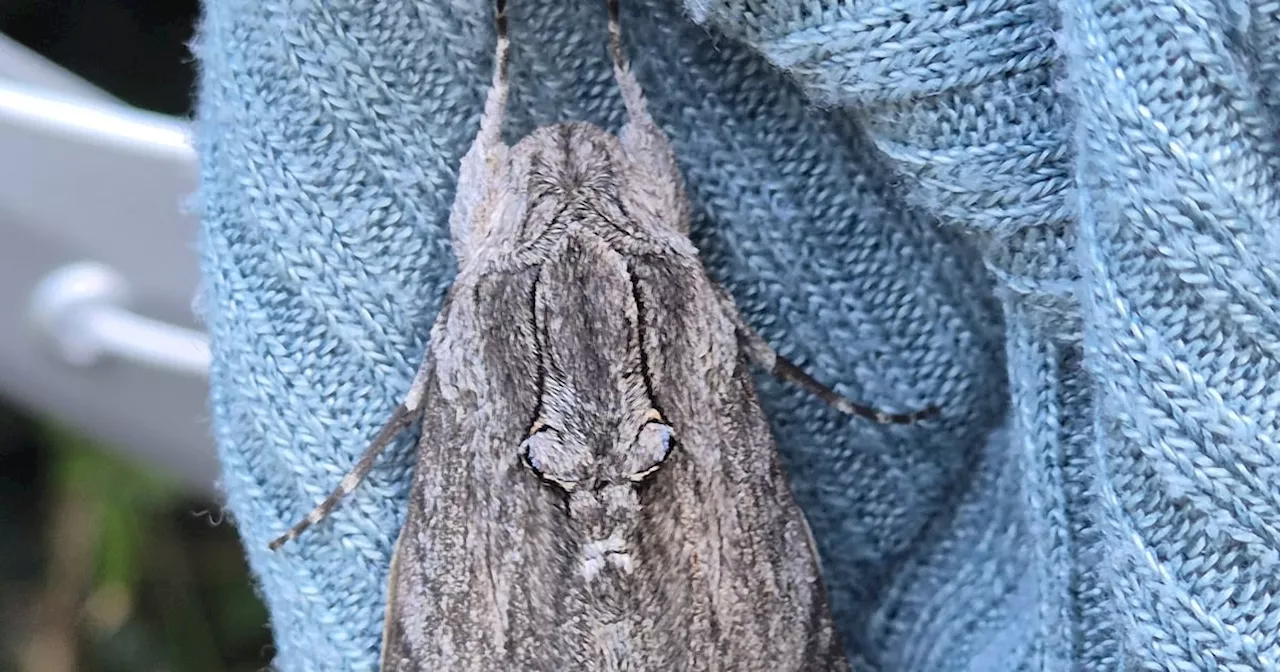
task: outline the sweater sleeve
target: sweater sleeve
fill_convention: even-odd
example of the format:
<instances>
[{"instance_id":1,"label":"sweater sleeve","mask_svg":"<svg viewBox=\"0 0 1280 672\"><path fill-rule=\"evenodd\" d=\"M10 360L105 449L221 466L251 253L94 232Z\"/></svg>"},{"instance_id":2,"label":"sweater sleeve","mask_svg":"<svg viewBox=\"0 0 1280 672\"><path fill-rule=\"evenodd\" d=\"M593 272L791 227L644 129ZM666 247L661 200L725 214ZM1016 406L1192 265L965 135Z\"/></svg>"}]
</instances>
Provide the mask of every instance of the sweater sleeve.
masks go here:
<instances>
[{"instance_id":1,"label":"sweater sleeve","mask_svg":"<svg viewBox=\"0 0 1280 672\"><path fill-rule=\"evenodd\" d=\"M477 128L494 39L485 2L207 0L195 49L201 68L197 126L205 310L212 344L212 417L223 469L222 488L270 613L280 670L368 670L377 665L389 554L407 505L416 430L407 432L330 517L275 553L265 545L319 502L350 468L409 384L454 267L446 229L458 162ZM713 276L725 283L752 324L786 355L847 396L903 411L935 401L945 408L942 420L915 427L882 427L842 416L800 391L759 376L763 399L799 499L811 519L848 647L864 663L882 655L876 618L901 566L925 578L941 520L956 518L974 535L994 524L1002 530L982 548L1004 585L1018 587L1018 532L1001 463L982 456L1007 444L989 436L1007 407L999 317L980 258L966 238L899 198L890 175L859 127L845 116L815 107L798 87L754 50L709 34L667 0L624 2L627 45L656 121L671 135L693 202L692 236ZM623 118L605 47L605 6L595 0L511 2L513 95L507 132L510 141L544 123L581 118L617 131ZM994 494L956 513L958 495L980 481ZM1027 594L1012 589L987 599L1014 611Z\"/></svg>"},{"instance_id":2,"label":"sweater sleeve","mask_svg":"<svg viewBox=\"0 0 1280 672\"><path fill-rule=\"evenodd\" d=\"M969 622L1018 619L1016 656L989 667L992 638L967 637L966 647L921 650L918 641L893 634L955 631L935 600L892 598L877 605L890 629L877 632L883 669L1115 670L1125 661L1145 669L1272 669L1280 658L1275 560L1280 547L1279 312L1276 145L1280 20L1269 4L1072 0L1064 2L839 2L684 0L693 18L742 42L787 74L813 100L859 118L878 151L904 182L907 201L972 237L994 277L1003 306L1013 420L1010 453L992 458L1012 460L1020 493L1007 504L1019 510L1029 553L1025 576L1037 595L1034 611L1012 614L978 608ZM963 576L954 558L980 550L980 538L955 527L952 547L927 559L935 581L954 586ZM970 600L972 592L957 588L947 600Z\"/></svg>"}]
</instances>

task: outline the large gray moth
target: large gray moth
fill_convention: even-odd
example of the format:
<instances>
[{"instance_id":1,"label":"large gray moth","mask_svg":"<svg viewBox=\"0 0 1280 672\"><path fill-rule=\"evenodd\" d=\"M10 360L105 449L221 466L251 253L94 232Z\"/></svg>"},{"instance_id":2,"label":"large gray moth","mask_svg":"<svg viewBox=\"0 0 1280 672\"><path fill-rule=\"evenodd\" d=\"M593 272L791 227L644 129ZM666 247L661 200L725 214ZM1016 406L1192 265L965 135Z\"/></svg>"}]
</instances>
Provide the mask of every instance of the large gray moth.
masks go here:
<instances>
[{"instance_id":1,"label":"large gray moth","mask_svg":"<svg viewBox=\"0 0 1280 672\"><path fill-rule=\"evenodd\" d=\"M510 148L500 139L509 87L506 0L496 0L496 64L478 135L463 160L449 224L459 272L431 332L430 347L407 395L353 469L327 499L270 547L277 548L320 520L359 485L391 438L420 417L422 430L409 506L391 566L382 655L382 670L578 670L729 671L848 670L848 664L833 625L814 541L792 493L748 371L751 362L806 388L838 409L884 423L907 423L936 411L892 415L851 402L822 385L779 355L744 322L729 295L708 277L687 234L690 215L683 180L666 137L653 121L623 52L617 0L607 0L610 52L629 121L616 137L587 123L562 123L538 129Z\"/></svg>"}]
</instances>

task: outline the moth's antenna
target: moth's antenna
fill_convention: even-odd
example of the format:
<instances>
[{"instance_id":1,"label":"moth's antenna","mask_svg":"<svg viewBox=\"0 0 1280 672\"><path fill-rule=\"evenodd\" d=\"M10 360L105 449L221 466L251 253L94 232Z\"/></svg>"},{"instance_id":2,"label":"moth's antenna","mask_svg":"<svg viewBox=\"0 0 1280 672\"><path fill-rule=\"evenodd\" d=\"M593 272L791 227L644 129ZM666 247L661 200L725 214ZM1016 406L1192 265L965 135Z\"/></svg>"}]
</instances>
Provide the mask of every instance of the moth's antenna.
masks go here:
<instances>
[{"instance_id":1,"label":"moth's antenna","mask_svg":"<svg viewBox=\"0 0 1280 672\"><path fill-rule=\"evenodd\" d=\"M495 0L494 23L497 36L494 61L494 69L491 87L487 95L481 124L476 143L486 148L495 146L501 142L501 136L509 88L509 59L510 43L508 33L507 0Z\"/></svg>"},{"instance_id":2,"label":"moth's antenna","mask_svg":"<svg viewBox=\"0 0 1280 672\"><path fill-rule=\"evenodd\" d=\"M642 90L629 66L622 41L619 0L606 0L608 19L608 28L609 50L613 64L614 74L620 88L626 109L631 120L652 123L647 113Z\"/></svg>"},{"instance_id":3,"label":"moth's antenna","mask_svg":"<svg viewBox=\"0 0 1280 672\"><path fill-rule=\"evenodd\" d=\"M485 202L495 187L493 180L504 155L503 128L509 90L509 61L510 44L508 30L507 0L494 0L493 13L496 42L491 83L486 96L478 132L459 165L457 187L449 219L449 227L455 256L460 264L465 264L486 234L490 224Z\"/></svg>"},{"instance_id":4,"label":"moth's antenna","mask_svg":"<svg viewBox=\"0 0 1280 672\"><path fill-rule=\"evenodd\" d=\"M606 0L608 19L608 33L610 54L616 71L626 71L628 66L621 39L620 8L619 0Z\"/></svg>"}]
</instances>

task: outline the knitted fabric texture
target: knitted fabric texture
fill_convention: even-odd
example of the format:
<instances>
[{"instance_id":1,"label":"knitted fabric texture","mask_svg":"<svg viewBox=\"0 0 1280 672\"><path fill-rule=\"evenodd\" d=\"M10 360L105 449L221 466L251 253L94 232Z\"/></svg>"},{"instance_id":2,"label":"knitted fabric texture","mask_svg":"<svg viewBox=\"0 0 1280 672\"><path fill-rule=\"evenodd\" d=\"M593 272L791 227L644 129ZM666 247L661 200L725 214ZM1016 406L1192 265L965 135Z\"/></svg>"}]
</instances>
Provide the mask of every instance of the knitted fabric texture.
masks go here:
<instances>
[{"instance_id":1,"label":"knitted fabric texture","mask_svg":"<svg viewBox=\"0 0 1280 672\"><path fill-rule=\"evenodd\" d=\"M809 395L760 375L757 379L796 492L816 534L846 647L859 670L1280 670L1280 362L1277 201L1280 5L1270 0L1061 0L629 0L623 8L627 46L656 121L672 136L694 205L693 236L713 276L725 283L749 319L782 353L850 397L897 409L941 403L945 417L919 426L883 427L840 416ZM349 468L406 389L455 266L446 231L458 162L477 129L494 39L486 1L206 0L196 51L202 67L198 120L205 314L213 337L212 406L228 504L269 608L281 671L376 669L387 567L407 499L416 430L403 435L365 483L326 521L274 554L265 545L319 501ZM605 53L604 4L598 0L528 0L511 3L513 93L508 140L554 120L585 119L616 131L624 117Z\"/></svg>"}]
</instances>

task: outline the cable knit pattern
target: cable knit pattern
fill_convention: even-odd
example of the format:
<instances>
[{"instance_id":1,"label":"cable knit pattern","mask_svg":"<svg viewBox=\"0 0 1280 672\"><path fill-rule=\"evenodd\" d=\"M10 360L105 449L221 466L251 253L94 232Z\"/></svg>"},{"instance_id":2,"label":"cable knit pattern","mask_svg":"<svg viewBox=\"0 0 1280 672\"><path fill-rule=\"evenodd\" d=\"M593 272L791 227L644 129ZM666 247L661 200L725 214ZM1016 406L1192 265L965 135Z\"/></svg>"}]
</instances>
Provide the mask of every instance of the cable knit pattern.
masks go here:
<instances>
[{"instance_id":1,"label":"cable knit pattern","mask_svg":"<svg viewBox=\"0 0 1280 672\"><path fill-rule=\"evenodd\" d=\"M717 2L689 0L696 18L747 43L788 74L815 100L861 119L883 156L908 183L907 201L974 235L1004 301L1014 431L1038 607L1024 616L1027 657L993 665L953 652L922 665L910 644L891 650L892 669L1276 669L1280 664L1279 493L1277 463L1277 284L1275 79L1280 6L1273 2L1135 2L907 1L888 3Z\"/></svg>"},{"instance_id":2,"label":"cable knit pattern","mask_svg":"<svg viewBox=\"0 0 1280 672\"><path fill-rule=\"evenodd\" d=\"M753 323L779 350L846 394L898 409L939 401L946 417L928 426L883 428L841 417L799 391L757 378L799 498L813 524L845 640L858 670L1280 670L1280 407L1276 115L1280 102L1280 2L1231 0L683 0L624 1L627 42L656 120L672 137L694 201L693 240ZM387 561L404 509L415 435L405 436L331 519L273 555L265 543L315 504L351 465L407 386L454 268L445 227L459 160L476 129L494 44L487 1L207 0L196 51L202 65L198 127L206 310L213 339L213 413L228 500L270 609L280 670L370 670L377 660ZM604 47L604 8L598 0L528 0L512 3L513 92L509 139L552 121L583 118L617 130L623 119Z\"/></svg>"}]
</instances>

